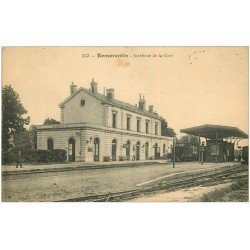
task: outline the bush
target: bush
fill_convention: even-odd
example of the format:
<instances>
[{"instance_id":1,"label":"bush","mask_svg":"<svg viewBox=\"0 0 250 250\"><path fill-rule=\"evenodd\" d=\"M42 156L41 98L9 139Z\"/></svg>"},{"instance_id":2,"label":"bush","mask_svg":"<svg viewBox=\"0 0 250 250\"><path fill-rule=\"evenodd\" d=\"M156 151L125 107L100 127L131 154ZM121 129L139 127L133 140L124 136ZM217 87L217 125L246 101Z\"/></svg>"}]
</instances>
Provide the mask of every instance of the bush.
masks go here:
<instances>
[{"instance_id":1,"label":"bush","mask_svg":"<svg viewBox=\"0 0 250 250\"><path fill-rule=\"evenodd\" d=\"M14 163L16 160L16 155L17 155L19 151L21 151L22 159L22 161L32 163L51 163L56 162L54 163L62 162L66 161L67 157L67 152L64 150L59 149L55 149L51 151L34 149L26 151L25 152L17 148L11 150L2 152L2 162L3 164L10 163Z\"/></svg>"},{"instance_id":2,"label":"bush","mask_svg":"<svg viewBox=\"0 0 250 250\"><path fill-rule=\"evenodd\" d=\"M173 157L172 153L168 153L167 155L167 159L171 159L172 161Z\"/></svg>"},{"instance_id":3,"label":"bush","mask_svg":"<svg viewBox=\"0 0 250 250\"><path fill-rule=\"evenodd\" d=\"M10 151L3 151L2 154L2 163L4 163L2 164L11 163L15 162L16 158L15 153L14 154L13 150L8 150Z\"/></svg>"},{"instance_id":4,"label":"bush","mask_svg":"<svg viewBox=\"0 0 250 250\"><path fill-rule=\"evenodd\" d=\"M111 160L110 156L104 156L103 159L104 162L109 162Z\"/></svg>"},{"instance_id":5,"label":"bush","mask_svg":"<svg viewBox=\"0 0 250 250\"><path fill-rule=\"evenodd\" d=\"M163 157L163 159L168 159L168 155L166 154L164 154Z\"/></svg>"},{"instance_id":6,"label":"bush","mask_svg":"<svg viewBox=\"0 0 250 250\"><path fill-rule=\"evenodd\" d=\"M53 162L62 162L66 161L67 157L67 152L64 150L58 149L54 149L52 152Z\"/></svg>"},{"instance_id":7,"label":"bush","mask_svg":"<svg viewBox=\"0 0 250 250\"><path fill-rule=\"evenodd\" d=\"M125 156L119 156L119 161L126 161L127 157Z\"/></svg>"},{"instance_id":8,"label":"bush","mask_svg":"<svg viewBox=\"0 0 250 250\"><path fill-rule=\"evenodd\" d=\"M27 162L36 163L45 163L60 162L64 162L67 158L67 154L65 150L57 149L51 151L45 150L39 150L35 149L37 150L30 150L28 155L26 158Z\"/></svg>"},{"instance_id":9,"label":"bush","mask_svg":"<svg viewBox=\"0 0 250 250\"><path fill-rule=\"evenodd\" d=\"M52 161L52 155L50 155L50 152L46 150L39 150L35 149L37 150L30 150L29 153L26 158L27 162L36 163L48 163Z\"/></svg>"}]
</instances>

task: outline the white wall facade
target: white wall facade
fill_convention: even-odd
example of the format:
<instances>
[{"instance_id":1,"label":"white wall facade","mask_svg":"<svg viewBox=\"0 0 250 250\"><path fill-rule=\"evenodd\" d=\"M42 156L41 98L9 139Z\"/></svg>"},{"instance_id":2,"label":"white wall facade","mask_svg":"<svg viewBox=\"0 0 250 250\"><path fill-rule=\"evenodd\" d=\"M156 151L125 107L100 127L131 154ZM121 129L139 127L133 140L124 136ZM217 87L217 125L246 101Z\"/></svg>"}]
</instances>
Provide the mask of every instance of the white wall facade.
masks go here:
<instances>
[{"instance_id":1,"label":"white wall facade","mask_svg":"<svg viewBox=\"0 0 250 250\"><path fill-rule=\"evenodd\" d=\"M94 162L94 144L95 138L98 138L100 142L99 153L99 161L103 161L105 156L112 159L112 141L115 139L117 143L116 160L126 160L126 149L123 144L127 144L127 141L130 141L130 160L136 160L136 144L140 142L139 153L139 160L146 160L145 149L145 144L148 143L148 159L155 159L154 150L155 150L153 146L157 143L158 144L159 156L162 157L170 152L172 142L171 138L160 136L155 136L125 131L122 132L118 129L106 129L103 127L99 127L79 124L74 126L53 125L49 126L42 126L38 127L38 149L47 150L47 141L50 137L54 143L54 149L61 149L66 150L68 157L69 155L69 139L74 137L75 143L75 161ZM164 145L165 143L165 154L163 151Z\"/></svg>"},{"instance_id":2,"label":"white wall facade","mask_svg":"<svg viewBox=\"0 0 250 250\"><path fill-rule=\"evenodd\" d=\"M113 122L113 118L112 116L113 112L117 114L117 124L116 128L124 130L127 130L127 116L131 117L130 118L130 131L136 131L137 133L137 119L141 120L140 121L140 132L142 133L146 133L146 121L150 122L149 123L149 128L148 133L152 135L155 135L155 126L156 122L158 124L158 128L157 135L161 135L161 120L159 119L152 118L148 116L133 112L123 108L114 107L110 106L107 106L107 113L108 117L107 126L111 128L113 127L112 120Z\"/></svg>"},{"instance_id":3,"label":"white wall facade","mask_svg":"<svg viewBox=\"0 0 250 250\"><path fill-rule=\"evenodd\" d=\"M48 148L47 142L50 137L53 141L54 149L62 149L67 151L68 161L71 150L69 145L69 141L74 139L75 147L75 161L82 161L91 162L95 160L103 161L105 157L114 158L112 152L112 140L116 141L116 155L115 160L124 160L129 158L126 155L126 145L129 140L130 144L130 160L142 160L155 158L155 150L153 146L156 144L158 145L158 157L163 157L163 155L169 153L170 145L172 141L169 137L161 136L161 118L152 118L156 116L152 113L145 113L143 110L133 111L128 107L119 107L103 101L97 96L81 88L73 94L60 105L61 111L61 124L44 126L38 126L38 139L37 148L45 150ZM96 137L99 142L98 160L95 156L95 147L94 143ZM113 113L116 113L116 128L113 127ZM127 129L127 116L130 116L130 130ZM140 132L137 131L137 120L140 119ZM148 131L146 134L146 121L149 123ZM145 153L146 142L148 146L148 154ZM157 122L157 134L155 131L155 125ZM84 105L81 105L81 100L84 100ZM163 152L163 146L165 143L165 152ZM141 146L136 146L138 144Z\"/></svg>"},{"instance_id":4,"label":"white wall facade","mask_svg":"<svg viewBox=\"0 0 250 250\"><path fill-rule=\"evenodd\" d=\"M103 110L101 102L97 99L84 91L79 91L77 94L61 107L61 123L63 124L84 123L86 122L98 125L103 125L102 114ZM81 100L85 100L85 105L81 107Z\"/></svg>"}]
</instances>

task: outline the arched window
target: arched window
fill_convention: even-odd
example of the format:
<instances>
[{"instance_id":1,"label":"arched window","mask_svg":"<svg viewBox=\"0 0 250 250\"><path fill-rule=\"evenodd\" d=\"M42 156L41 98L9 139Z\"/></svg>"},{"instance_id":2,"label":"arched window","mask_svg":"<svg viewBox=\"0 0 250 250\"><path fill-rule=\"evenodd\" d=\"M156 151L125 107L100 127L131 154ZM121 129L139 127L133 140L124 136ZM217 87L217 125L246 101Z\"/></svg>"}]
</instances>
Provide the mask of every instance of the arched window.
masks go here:
<instances>
[{"instance_id":1,"label":"arched window","mask_svg":"<svg viewBox=\"0 0 250 250\"><path fill-rule=\"evenodd\" d=\"M140 160L140 142L138 141L136 145L136 160Z\"/></svg>"},{"instance_id":2,"label":"arched window","mask_svg":"<svg viewBox=\"0 0 250 250\"><path fill-rule=\"evenodd\" d=\"M100 139L96 137L94 140L94 161L99 161L100 151Z\"/></svg>"},{"instance_id":3,"label":"arched window","mask_svg":"<svg viewBox=\"0 0 250 250\"><path fill-rule=\"evenodd\" d=\"M130 148L131 142L128 140L126 144L126 159L129 160L130 160Z\"/></svg>"},{"instance_id":4,"label":"arched window","mask_svg":"<svg viewBox=\"0 0 250 250\"><path fill-rule=\"evenodd\" d=\"M158 159L158 145L159 144L155 143L154 148L154 159Z\"/></svg>"},{"instance_id":5,"label":"arched window","mask_svg":"<svg viewBox=\"0 0 250 250\"><path fill-rule=\"evenodd\" d=\"M49 138L47 141L47 150L52 151L54 148L54 143L52 138Z\"/></svg>"},{"instance_id":6,"label":"arched window","mask_svg":"<svg viewBox=\"0 0 250 250\"><path fill-rule=\"evenodd\" d=\"M74 162L75 160L75 140L74 138L70 138L68 141L68 148L69 160L70 162Z\"/></svg>"},{"instance_id":7,"label":"arched window","mask_svg":"<svg viewBox=\"0 0 250 250\"><path fill-rule=\"evenodd\" d=\"M147 141L145 144L145 159L148 160L149 158L149 144Z\"/></svg>"},{"instance_id":8,"label":"arched window","mask_svg":"<svg viewBox=\"0 0 250 250\"><path fill-rule=\"evenodd\" d=\"M116 139L113 139L112 142L112 161L116 161L117 157L117 143Z\"/></svg>"}]
</instances>

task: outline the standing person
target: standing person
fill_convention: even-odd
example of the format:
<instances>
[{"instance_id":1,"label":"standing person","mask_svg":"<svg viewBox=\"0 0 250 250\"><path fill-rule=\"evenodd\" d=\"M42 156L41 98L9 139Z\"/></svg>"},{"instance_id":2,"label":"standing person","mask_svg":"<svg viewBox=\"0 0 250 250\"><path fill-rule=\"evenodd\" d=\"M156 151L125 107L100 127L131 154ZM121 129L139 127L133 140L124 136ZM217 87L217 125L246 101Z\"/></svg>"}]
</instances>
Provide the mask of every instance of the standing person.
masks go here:
<instances>
[{"instance_id":1,"label":"standing person","mask_svg":"<svg viewBox=\"0 0 250 250\"><path fill-rule=\"evenodd\" d=\"M238 156L238 161L241 162L241 153L239 151Z\"/></svg>"},{"instance_id":2,"label":"standing person","mask_svg":"<svg viewBox=\"0 0 250 250\"><path fill-rule=\"evenodd\" d=\"M19 164L21 169L22 167L23 169L22 165L22 160L21 151L19 151L17 157L16 163L16 167L17 169Z\"/></svg>"}]
</instances>

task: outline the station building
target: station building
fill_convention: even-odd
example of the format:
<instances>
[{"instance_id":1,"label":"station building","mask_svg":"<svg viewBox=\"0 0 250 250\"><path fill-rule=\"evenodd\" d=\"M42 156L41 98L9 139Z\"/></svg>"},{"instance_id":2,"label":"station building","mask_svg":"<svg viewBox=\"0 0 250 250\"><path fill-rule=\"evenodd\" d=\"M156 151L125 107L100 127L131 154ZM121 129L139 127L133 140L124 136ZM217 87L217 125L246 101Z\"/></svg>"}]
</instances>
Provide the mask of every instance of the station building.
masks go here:
<instances>
[{"instance_id":1,"label":"station building","mask_svg":"<svg viewBox=\"0 0 250 250\"><path fill-rule=\"evenodd\" d=\"M147 160L158 159L164 156L171 152L172 138L161 135L161 124L162 118L153 110L152 104L147 111L146 107L146 101L140 94L139 105L132 105L115 99L114 93L114 89L107 89L105 94L98 93L98 84L92 79L90 86L90 90L82 87L77 89L76 85L72 83L70 86L70 96L59 105L61 112L61 124L45 125L38 126L37 133L37 149L62 149L67 151L67 161L82 161L86 162L101 161L142 160Z\"/></svg>"}]
</instances>

